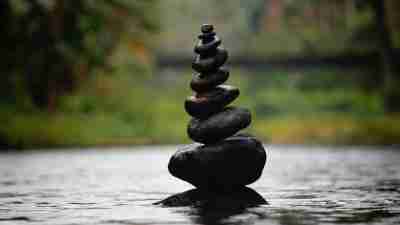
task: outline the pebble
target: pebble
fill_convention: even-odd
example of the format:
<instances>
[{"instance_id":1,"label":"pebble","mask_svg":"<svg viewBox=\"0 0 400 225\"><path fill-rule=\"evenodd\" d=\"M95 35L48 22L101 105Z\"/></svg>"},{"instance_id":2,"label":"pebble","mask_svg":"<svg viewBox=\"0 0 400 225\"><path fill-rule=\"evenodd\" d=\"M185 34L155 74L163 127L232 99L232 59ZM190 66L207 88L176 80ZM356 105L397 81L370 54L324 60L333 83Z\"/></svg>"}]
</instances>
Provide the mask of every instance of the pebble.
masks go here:
<instances>
[{"instance_id":1,"label":"pebble","mask_svg":"<svg viewBox=\"0 0 400 225\"><path fill-rule=\"evenodd\" d=\"M210 41L206 43L203 43L203 41L199 41L197 45L195 46L194 51L196 53L202 55L200 56L209 55L215 55L216 51L216 49L220 46L222 41L217 37L214 37L213 40Z\"/></svg>"},{"instance_id":2,"label":"pebble","mask_svg":"<svg viewBox=\"0 0 400 225\"><path fill-rule=\"evenodd\" d=\"M192 64L192 68L198 72L201 73L207 73L215 71L225 63L228 57L228 52L224 49L220 47L218 47L216 51L216 55L214 56L209 57L205 58L202 58L201 55L197 55Z\"/></svg>"},{"instance_id":3,"label":"pebble","mask_svg":"<svg viewBox=\"0 0 400 225\"><path fill-rule=\"evenodd\" d=\"M192 96L186 99L185 104L185 109L187 113L193 117L198 118L206 118L214 114L223 110L223 108L232 102L238 97L240 93L238 88L232 86L226 85L220 85L209 91L202 94L197 94L196 96Z\"/></svg>"},{"instance_id":4,"label":"pebble","mask_svg":"<svg viewBox=\"0 0 400 225\"><path fill-rule=\"evenodd\" d=\"M249 110L243 108L235 107L227 107L222 111L213 115L208 118L204 119L192 118L189 123L187 130L189 137L196 142L208 144L215 143L231 136L250 125L251 121L251 114Z\"/></svg>"},{"instance_id":5,"label":"pebble","mask_svg":"<svg viewBox=\"0 0 400 225\"><path fill-rule=\"evenodd\" d=\"M196 74L191 81L190 85L192 90L198 93L202 93L208 91L209 91L215 87L222 84L228 80L229 76L229 71L224 69L219 69L217 72L208 74Z\"/></svg>"},{"instance_id":6,"label":"pebble","mask_svg":"<svg viewBox=\"0 0 400 225\"><path fill-rule=\"evenodd\" d=\"M214 28L215 27L211 24L203 24L201 27L201 32L204 33L208 33L213 32Z\"/></svg>"}]
</instances>

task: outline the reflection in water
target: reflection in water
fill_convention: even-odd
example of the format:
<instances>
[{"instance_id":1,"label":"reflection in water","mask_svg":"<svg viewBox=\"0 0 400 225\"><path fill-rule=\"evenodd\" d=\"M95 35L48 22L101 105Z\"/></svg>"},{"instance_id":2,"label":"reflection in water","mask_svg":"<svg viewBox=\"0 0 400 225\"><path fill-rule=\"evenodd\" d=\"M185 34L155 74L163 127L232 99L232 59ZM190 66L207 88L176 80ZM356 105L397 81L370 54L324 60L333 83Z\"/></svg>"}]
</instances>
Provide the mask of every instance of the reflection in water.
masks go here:
<instances>
[{"instance_id":1,"label":"reflection in water","mask_svg":"<svg viewBox=\"0 0 400 225\"><path fill-rule=\"evenodd\" d=\"M27 217L12 217L8 218L0 218L0 222L3 221L32 221Z\"/></svg>"},{"instance_id":2,"label":"reflection in water","mask_svg":"<svg viewBox=\"0 0 400 225\"><path fill-rule=\"evenodd\" d=\"M270 160L267 164L263 176L252 187L257 191L252 199L244 194L237 193L235 199L225 196L223 200L215 198L206 198L202 195L197 195L197 200L203 200L203 204L183 204L191 206L171 207L154 206L154 203L182 190L187 190L191 186L170 176L165 168L170 155L177 148L172 147L143 148L132 151L125 149L118 149L111 151L100 151L96 150L17 153L0 153L0 225L7 224L26 223L31 225L136 224L202 224L206 225L215 224L255 224L310 225L317 224L400 224L400 151L387 149L339 148L313 148L297 146L270 146ZM245 196L244 200L264 198L268 200L268 205L243 204L247 201L236 201L238 196Z\"/></svg>"},{"instance_id":3,"label":"reflection in water","mask_svg":"<svg viewBox=\"0 0 400 225\"><path fill-rule=\"evenodd\" d=\"M386 224L398 224L400 221L400 179L391 179L387 180L381 180L375 184L369 187L365 187L357 190L365 194L358 194L358 198L339 198L342 193L344 196L354 191L356 187L350 187L347 189L343 189L337 193L338 199L324 200L329 194L319 190L310 190L310 192L315 192L315 194L306 195L302 194L296 194L300 190L286 190L285 193L281 193L282 201L292 202L286 207L278 207L271 205L254 206L232 205L226 208L216 208L193 207L180 211L180 213L188 215L194 224L213 225L234 225L263 224L267 222L271 224L294 225L325 224L365 224L369 223Z\"/></svg>"},{"instance_id":4,"label":"reflection in water","mask_svg":"<svg viewBox=\"0 0 400 225\"><path fill-rule=\"evenodd\" d=\"M154 204L159 204L170 207L187 206L193 206L204 210L227 209L234 209L252 206L256 206L261 205L268 204L266 200L258 193L252 189L248 187L243 187L230 192L214 192L206 191L198 189L194 189L177 194L171 196Z\"/></svg>"},{"instance_id":5,"label":"reflection in water","mask_svg":"<svg viewBox=\"0 0 400 225\"><path fill-rule=\"evenodd\" d=\"M215 210L200 208L194 208L187 213L195 224L214 225L219 225L230 224L233 222L229 220L235 217L233 216L244 214L246 210L246 207L238 207L240 208L213 209Z\"/></svg>"},{"instance_id":6,"label":"reflection in water","mask_svg":"<svg viewBox=\"0 0 400 225\"><path fill-rule=\"evenodd\" d=\"M212 224L216 225L223 224L231 224L230 220L235 216L243 214L250 208L268 204L266 200L258 193L252 189L247 187L242 188L228 193L217 193L202 191L198 189L194 189L181 193L173 195L157 203L168 207L187 206L191 206L188 210L183 212L190 217L195 224L206 224L204 225Z\"/></svg>"}]
</instances>

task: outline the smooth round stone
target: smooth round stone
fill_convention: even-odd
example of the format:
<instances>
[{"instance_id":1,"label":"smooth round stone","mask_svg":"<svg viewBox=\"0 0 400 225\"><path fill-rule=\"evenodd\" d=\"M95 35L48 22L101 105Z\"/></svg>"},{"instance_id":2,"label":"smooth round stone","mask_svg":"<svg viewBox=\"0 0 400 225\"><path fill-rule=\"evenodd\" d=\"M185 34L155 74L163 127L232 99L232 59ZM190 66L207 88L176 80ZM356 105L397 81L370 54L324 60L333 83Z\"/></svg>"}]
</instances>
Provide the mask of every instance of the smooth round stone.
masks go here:
<instances>
[{"instance_id":1,"label":"smooth round stone","mask_svg":"<svg viewBox=\"0 0 400 225\"><path fill-rule=\"evenodd\" d=\"M214 38L216 35L216 33L215 32L211 32L209 33L205 33L198 35L198 38L202 40L202 43L206 43L205 44L210 42L214 40Z\"/></svg>"},{"instance_id":2,"label":"smooth round stone","mask_svg":"<svg viewBox=\"0 0 400 225\"><path fill-rule=\"evenodd\" d=\"M213 115L206 119L192 118L188 125L187 132L189 137L196 142L204 143L206 144L215 143L231 136L250 125L251 121L251 114L249 110L243 108L233 107L227 107L222 111Z\"/></svg>"},{"instance_id":3,"label":"smooth round stone","mask_svg":"<svg viewBox=\"0 0 400 225\"><path fill-rule=\"evenodd\" d=\"M228 80L229 76L229 71L225 69L219 69L217 72L209 74L196 74L192 80L191 81L190 85L192 90L198 93L202 93L208 91L209 91L215 87L224 83Z\"/></svg>"},{"instance_id":4,"label":"smooth round stone","mask_svg":"<svg viewBox=\"0 0 400 225\"><path fill-rule=\"evenodd\" d=\"M208 145L194 144L185 146L178 150L171 158L168 165L169 172L174 176L187 182L203 190L210 190L218 192L227 192L238 189L254 182L261 176L266 160L266 153L260 141L250 136L235 136L217 143Z\"/></svg>"},{"instance_id":5,"label":"smooth round stone","mask_svg":"<svg viewBox=\"0 0 400 225\"><path fill-rule=\"evenodd\" d=\"M226 85L220 85L209 91L202 94L199 94L195 96L191 96L186 99L184 106L187 113L193 117L198 118L206 118L214 114L223 110L223 108L232 102L238 97L240 93L238 88L232 86Z\"/></svg>"},{"instance_id":6,"label":"smooth round stone","mask_svg":"<svg viewBox=\"0 0 400 225\"><path fill-rule=\"evenodd\" d=\"M247 207L251 207L268 204L268 202L258 193L252 189L247 187L243 187L238 189L231 192L224 193L212 192L204 190L198 189L193 189L180 193L171 196L161 201L154 203L169 207L179 207L190 206L199 208L207 210L226 209L242 209Z\"/></svg>"},{"instance_id":7,"label":"smooth round stone","mask_svg":"<svg viewBox=\"0 0 400 225\"><path fill-rule=\"evenodd\" d=\"M203 41L199 41L195 47L194 50L194 52L203 56L206 55L215 54L216 50L217 50L218 46L220 46L222 41L216 36L214 36L212 41L208 41L207 43L203 43Z\"/></svg>"},{"instance_id":8,"label":"smooth round stone","mask_svg":"<svg viewBox=\"0 0 400 225\"><path fill-rule=\"evenodd\" d=\"M228 57L228 52L224 49L219 47L217 50L216 55L205 58L203 58L199 55L197 56L192 64L192 68L198 72L200 73L204 73L211 72L215 71L225 63Z\"/></svg>"},{"instance_id":9,"label":"smooth round stone","mask_svg":"<svg viewBox=\"0 0 400 225\"><path fill-rule=\"evenodd\" d=\"M201 32L204 33L208 33L213 32L214 28L215 27L211 24L203 24L201 27Z\"/></svg>"}]
</instances>

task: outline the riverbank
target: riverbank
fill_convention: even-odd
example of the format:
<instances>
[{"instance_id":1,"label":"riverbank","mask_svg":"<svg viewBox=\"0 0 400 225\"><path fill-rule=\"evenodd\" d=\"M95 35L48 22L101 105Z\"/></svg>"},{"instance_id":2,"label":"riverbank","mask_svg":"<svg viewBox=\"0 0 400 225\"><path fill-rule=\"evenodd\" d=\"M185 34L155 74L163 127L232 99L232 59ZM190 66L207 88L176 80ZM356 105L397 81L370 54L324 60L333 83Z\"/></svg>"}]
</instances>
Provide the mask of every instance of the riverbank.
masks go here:
<instances>
[{"instance_id":1,"label":"riverbank","mask_svg":"<svg viewBox=\"0 0 400 225\"><path fill-rule=\"evenodd\" d=\"M172 122L171 124L164 123L165 128L152 131L146 131L145 122L134 125L108 115L76 115L58 114L49 116L45 115L26 115L20 114L14 116L6 125L7 130L2 129L2 135L6 134L9 147L18 149L41 148L70 147L107 146L132 145L163 144L172 144L189 143L190 141L186 136L186 120ZM340 145L384 145L399 144L400 132L400 117L385 117L362 119L353 118L341 115L318 115L300 118L292 117L287 117L268 119L255 119L252 126L248 131L261 138L265 143L280 144L317 144Z\"/></svg>"},{"instance_id":2,"label":"riverbank","mask_svg":"<svg viewBox=\"0 0 400 225\"><path fill-rule=\"evenodd\" d=\"M183 105L184 98L190 94L189 84L191 71L183 71L181 76L176 72L152 78L140 78L123 74L110 76L102 75L97 76L80 89L75 95L66 97L60 104L56 112L47 112L39 111L28 104L1 106L0 113L2 124L0 131L0 140L3 146L20 149L39 148L126 145L171 144L189 143L186 133L186 127L190 117L184 112ZM356 81L344 80L334 71L327 74L319 72L319 79L315 79L315 72L300 74L293 76L283 73L272 73L268 77L234 70L228 83L239 87L243 91L236 104L251 109L253 116L253 123L247 131L259 137L266 143L283 144L318 144L341 145L384 145L399 144L400 136L400 115L384 115L380 94L372 90L367 91L355 85Z\"/></svg>"}]
</instances>

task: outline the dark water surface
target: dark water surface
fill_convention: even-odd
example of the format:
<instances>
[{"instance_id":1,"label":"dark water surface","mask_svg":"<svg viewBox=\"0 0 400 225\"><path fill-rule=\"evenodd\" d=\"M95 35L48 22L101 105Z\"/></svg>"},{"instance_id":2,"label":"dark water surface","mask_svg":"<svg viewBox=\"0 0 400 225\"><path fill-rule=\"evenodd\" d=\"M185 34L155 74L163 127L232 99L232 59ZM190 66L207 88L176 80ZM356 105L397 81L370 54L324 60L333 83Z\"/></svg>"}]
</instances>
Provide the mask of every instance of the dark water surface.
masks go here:
<instances>
[{"instance_id":1,"label":"dark water surface","mask_svg":"<svg viewBox=\"0 0 400 225\"><path fill-rule=\"evenodd\" d=\"M40 151L20 153L0 153L0 225L9 224L49 224L53 225L106 224L287 224L400 224L400 151L392 149L344 147L332 148L324 147L272 146L268 148L269 158L261 180L250 186L268 201L269 205L237 210L215 211L205 211L189 207L165 208L151 204L170 195L192 188L191 186L170 176L166 167L169 157L175 150L175 146L160 147L154 146L122 149L101 149L53 151Z\"/></svg>"}]
</instances>

